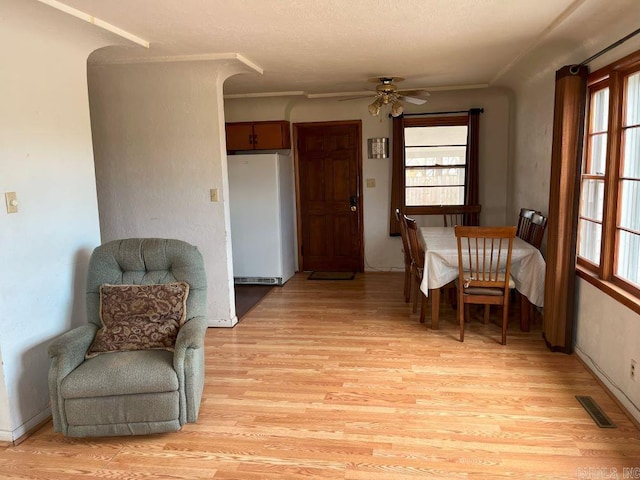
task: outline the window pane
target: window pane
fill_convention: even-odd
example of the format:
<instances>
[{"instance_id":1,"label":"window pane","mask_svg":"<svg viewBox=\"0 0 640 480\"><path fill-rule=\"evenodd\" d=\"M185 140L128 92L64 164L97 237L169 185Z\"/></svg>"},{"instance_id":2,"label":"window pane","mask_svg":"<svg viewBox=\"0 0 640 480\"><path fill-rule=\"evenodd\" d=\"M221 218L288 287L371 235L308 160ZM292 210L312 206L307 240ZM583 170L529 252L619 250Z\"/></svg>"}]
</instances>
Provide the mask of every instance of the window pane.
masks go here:
<instances>
[{"instance_id":1,"label":"window pane","mask_svg":"<svg viewBox=\"0 0 640 480\"><path fill-rule=\"evenodd\" d=\"M423 166L446 165L465 165L466 161L466 147L446 147L441 146L437 147L407 147L405 150L405 166Z\"/></svg>"},{"instance_id":2,"label":"window pane","mask_svg":"<svg viewBox=\"0 0 640 480\"><path fill-rule=\"evenodd\" d=\"M578 255L589 260L593 263L599 265L600 261L600 251L602 228L600 224L581 219L579 223L579 236Z\"/></svg>"},{"instance_id":3,"label":"window pane","mask_svg":"<svg viewBox=\"0 0 640 480\"><path fill-rule=\"evenodd\" d=\"M594 93L591 100L591 118L590 133L607 131L608 119L609 95L609 89L605 88Z\"/></svg>"},{"instance_id":4,"label":"window pane","mask_svg":"<svg viewBox=\"0 0 640 480\"><path fill-rule=\"evenodd\" d=\"M624 180L621 183L621 201L620 222L619 226L623 228L629 229L640 232L640 181Z\"/></svg>"},{"instance_id":5,"label":"window pane","mask_svg":"<svg viewBox=\"0 0 640 480\"><path fill-rule=\"evenodd\" d=\"M467 139L467 126L443 126L439 127L406 127L404 132L405 134L405 146L413 146L428 145L432 146L443 145L466 145Z\"/></svg>"},{"instance_id":6,"label":"window pane","mask_svg":"<svg viewBox=\"0 0 640 480\"><path fill-rule=\"evenodd\" d=\"M591 146L589 152L590 154L588 171L585 173L591 174L604 175L606 167L606 157L607 137L606 133L590 136Z\"/></svg>"},{"instance_id":7,"label":"window pane","mask_svg":"<svg viewBox=\"0 0 640 480\"><path fill-rule=\"evenodd\" d=\"M583 179L582 183L581 202L580 215L595 220L602 221L604 196L604 180L587 179Z\"/></svg>"},{"instance_id":8,"label":"window pane","mask_svg":"<svg viewBox=\"0 0 640 480\"><path fill-rule=\"evenodd\" d=\"M623 170L623 176L635 178L640 178L640 128L630 128L625 131L624 145Z\"/></svg>"},{"instance_id":9,"label":"window pane","mask_svg":"<svg viewBox=\"0 0 640 480\"><path fill-rule=\"evenodd\" d=\"M627 102L626 107L626 125L636 125L640 124L640 72L639 72L632 75L627 78L627 85L626 98Z\"/></svg>"},{"instance_id":10,"label":"window pane","mask_svg":"<svg viewBox=\"0 0 640 480\"><path fill-rule=\"evenodd\" d=\"M465 168L451 168L439 169L425 168L406 169L405 184L407 187L420 186L464 186Z\"/></svg>"},{"instance_id":11,"label":"window pane","mask_svg":"<svg viewBox=\"0 0 640 480\"><path fill-rule=\"evenodd\" d=\"M623 231L619 231L618 246L618 262L616 274L621 277L637 285L640 285L640 235L635 234Z\"/></svg>"},{"instance_id":12,"label":"window pane","mask_svg":"<svg viewBox=\"0 0 640 480\"><path fill-rule=\"evenodd\" d=\"M405 202L406 206L441 205L460 205L464 204L464 187L417 187L413 188L407 188Z\"/></svg>"}]
</instances>

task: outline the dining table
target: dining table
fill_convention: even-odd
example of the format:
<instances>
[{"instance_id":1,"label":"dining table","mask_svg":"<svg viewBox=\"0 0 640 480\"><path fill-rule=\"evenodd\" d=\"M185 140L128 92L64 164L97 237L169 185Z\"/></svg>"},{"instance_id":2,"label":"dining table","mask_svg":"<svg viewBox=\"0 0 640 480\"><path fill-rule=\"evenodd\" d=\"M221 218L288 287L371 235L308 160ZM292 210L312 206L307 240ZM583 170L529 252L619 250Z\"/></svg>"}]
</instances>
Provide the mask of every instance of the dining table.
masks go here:
<instances>
[{"instance_id":1,"label":"dining table","mask_svg":"<svg viewBox=\"0 0 640 480\"><path fill-rule=\"evenodd\" d=\"M439 329L440 299L440 289L458 278L459 274L457 241L453 227L419 227L419 234L425 254L423 276L420 289L426 297L431 297L431 329ZM510 274L520 295L522 302L521 306L520 327L522 331L529 331L529 312L531 304L543 308L544 296L544 285L546 264L541 252L535 247L516 236L513 242Z\"/></svg>"}]
</instances>

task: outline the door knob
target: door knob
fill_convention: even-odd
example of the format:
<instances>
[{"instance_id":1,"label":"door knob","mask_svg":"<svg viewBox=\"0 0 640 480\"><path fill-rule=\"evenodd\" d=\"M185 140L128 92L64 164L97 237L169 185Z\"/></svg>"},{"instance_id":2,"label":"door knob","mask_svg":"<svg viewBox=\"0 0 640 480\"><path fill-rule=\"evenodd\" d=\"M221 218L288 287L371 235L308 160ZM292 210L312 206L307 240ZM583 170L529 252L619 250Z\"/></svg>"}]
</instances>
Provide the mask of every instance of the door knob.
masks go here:
<instances>
[{"instance_id":1,"label":"door knob","mask_svg":"<svg viewBox=\"0 0 640 480\"><path fill-rule=\"evenodd\" d=\"M357 211L357 197L355 196L351 196L350 199L350 210L354 212Z\"/></svg>"}]
</instances>

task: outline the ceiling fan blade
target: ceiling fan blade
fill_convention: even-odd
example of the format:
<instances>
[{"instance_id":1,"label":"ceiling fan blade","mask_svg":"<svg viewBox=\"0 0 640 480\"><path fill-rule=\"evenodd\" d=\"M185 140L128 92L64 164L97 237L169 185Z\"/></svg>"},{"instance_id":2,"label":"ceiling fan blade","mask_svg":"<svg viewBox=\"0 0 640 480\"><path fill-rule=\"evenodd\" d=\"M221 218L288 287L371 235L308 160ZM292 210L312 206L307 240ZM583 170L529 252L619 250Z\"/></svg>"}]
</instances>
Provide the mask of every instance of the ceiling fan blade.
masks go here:
<instances>
[{"instance_id":1,"label":"ceiling fan blade","mask_svg":"<svg viewBox=\"0 0 640 480\"><path fill-rule=\"evenodd\" d=\"M428 101L425 99L415 97L405 96L407 95L402 95L402 100L407 101L405 102L411 103L417 105L422 105L426 103Z\"/></svg>"},{"instance_id":2,"label":"ceiling fan blade","mask_svg":"<svg viewBox=\"0 0 640 480\"><path fill-rule=\"evenodd\" d=\"M419 98L429 97L430 93L426 90L422 89L419 89L415 90L401 90L397 91L402 95L414 97Z\"/></svg>"}]
</instances>

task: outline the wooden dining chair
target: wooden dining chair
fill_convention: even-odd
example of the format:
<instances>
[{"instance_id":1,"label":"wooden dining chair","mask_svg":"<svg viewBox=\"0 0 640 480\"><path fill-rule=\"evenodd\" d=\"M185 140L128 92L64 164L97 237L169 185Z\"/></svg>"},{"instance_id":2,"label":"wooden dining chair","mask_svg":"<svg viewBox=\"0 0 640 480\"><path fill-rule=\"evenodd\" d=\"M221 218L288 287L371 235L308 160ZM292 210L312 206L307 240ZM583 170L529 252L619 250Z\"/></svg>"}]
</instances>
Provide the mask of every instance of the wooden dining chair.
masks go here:
<instances>
[{"instance_id":1,"label":"wooden dining chair","mask_svg":"<svg viewBox=\"0 0 640 480\"><path fill-rule=\"evenodd\" d=\"M399 209L395 209L395 213L396 219L399 223L400 231L403 245L404 265L405 272L404 277L404 296L406 304L410 302L412 277L412 261L407 233L406 223Z\"/></svg>"},{"instance_id":2,"label":"wooden dining chair","mask_svg":"<svg viewBox=\"0 0 640 480\"><path fill-rule=\"evenodd\" d=\"M413 300L412 310L413 314L417 312L418 299L421 299L420 323L424 323L425 319L427 305L426 304L426 296L421 292L420 287L423 278L424 268L424 250L418 236L418 228L415 219L408 217L404 214L403 219L406 226L410 252L412 261Z\"/></svg>"},{"instance_id":3,"label":"wooden dining chair","mask_svg":"<svg viewBox=\"0 0 640 480\"><path fill-rule=\"evenodd\" d=\"M531 218L529 228L528 237L526 241L538 249L540 249L544 235L547 224L548 218L544 216L539 212L534 212Z\"/></svg>"},{"instance_id":4,"label":"wooden dining chair","mask_svg":"<svg viewBox=\"0 0 640 480\"><path fill-rule=\"evenodd\" d=\"M464 333L465 313L468 309L469 304L485 304L484 323L488 323L488 317L490 305L502 305L502 344L506 345L506 339L508 320L509 288L516 288L510 276L511 258L516 227L473 227L455 226L455 234L457 241L459 276L457 281L458 295L458 315L460 327L460 342L464 341Z\"/></svg>"},{"instance_id":5,"label":"wooden dining chair","mask_svg":"<svg viewBox=\"0 0 640 480\"><path fill-rule=\"evenodd\" d=\"M528 242L531 230L531 220L536 211L532 209L525 208L521 208L518 220L516 236Z\"/></svg>"},{"instance_id":6,"label":"wooden dining chair","mask_svg":"<svg viewBox=\"0 0 640 480\"><path fill-rule=\"evenodd\" d=\"M539 250L540 249L547 223L547 218L539 212L532 209L525 208L521 208L517 228L516 236L522 239ZM521 315L528 320L523 320L524 323L528 324L530 319L534 318L534 306L528 302L525 302L521 293L516 291L514 295L520 303Z\"/></svg>"},{"instance_id":7,"label":"wooden dining chair","mask_svg":"<svg viewBox=\"0 0 640 480\"><path fill-rule=\"evenodd\" d=\"M464 205L460 206L448 205L441 206L445 227L453 227L457 225L465 226L472 225L479 225L479 214L481 210L481 205Z\"/></svg>"}]
</instances>

